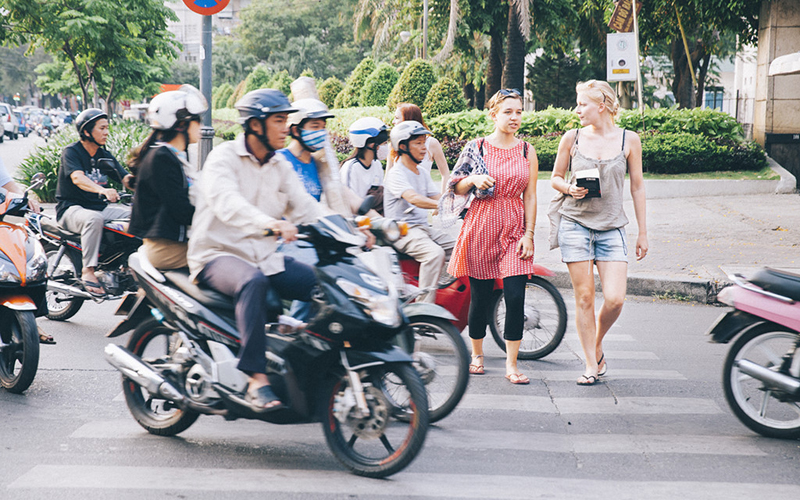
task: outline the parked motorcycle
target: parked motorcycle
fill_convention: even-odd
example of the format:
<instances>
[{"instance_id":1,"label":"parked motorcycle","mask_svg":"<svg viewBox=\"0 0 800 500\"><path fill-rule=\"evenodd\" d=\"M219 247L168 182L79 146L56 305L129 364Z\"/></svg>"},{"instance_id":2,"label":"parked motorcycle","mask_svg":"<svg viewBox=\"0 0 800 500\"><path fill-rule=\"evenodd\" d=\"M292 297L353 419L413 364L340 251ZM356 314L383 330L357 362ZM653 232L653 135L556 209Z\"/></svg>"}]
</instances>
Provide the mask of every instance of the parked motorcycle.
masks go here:
<instances>
[{"instance_id":1,"label":"parked motorcycle","mask_svg":"<svg viewBox=\"0 0 800 500\"><path fill-rule=\"evenodd\" d=\"M725 360L723 371L723 383L726 400L739 420L752 430L767 437L782 438L800 438L800 343L800 275L764 267L747 280L739 274L728 276L735 284L723 289L718 296L719 301L734 308L720 316L708 332L712 342L727 343L735 339Z\"/></svg>"},{"instance_id":2,"label":"parked motorcycle","mask_svg":"<svg viewBox=\"0 0 800 500\"><path fill-rule=\"evenodd\" d=\"M318 250L319 261L315 269L319 284L313 296L312 318L302 331L288 331L279 324L265 326L268 337L267 368L270 383L286 407L265 413L254 412L245 400L248 377L236 368L240 344L231 298L194 285L183 271L158 272L139 252L131 256L130 265L141 291L129 295L118 310L128 317L108 335L114 337L134 329L126 348L109 343L105 356L123 375L123 391L130 411L137 422L154 435L175 435L188 428L201 415L219 415L230 420L244 417L279 424L321 422L328 445L336 457L355 474L371 477L385 477L404 469L421 450L429 425L428 402L425 389L409 355L389 342L408 327L395 288L373 273L354 255L366 240L344 217L332 215L298 229Z\"/></svg>"},{"instance_id":3,"label":"parked motorcycle","mask_svg":"<svg viewBox=\"0 0 800 500\"><path fill-rule=\"evenodd\" d=\"M86 299L99 303L122 298L126 292L137 291L137 285L129 271L127 263L129 256L141 246L143 240L127 232L129 219L119 219L108 222L104 226L99 253L99 261L95 273L107 295L100 297L88 293L83 286L81 279L82 271L82 258L81 235L68 231L59 225L53 217L43 214L28 213L26 217L26 223L30 232L42 242L47 255L49 279L46 292L48 320L65 321L76 315ZM119 192L120 202L130 204L133 195L127 193Z\"/></svg>"},{"instance_id":4,"label":"parked motorcycle","mask_svg":"<svg viewBox=\"0 0 800 500\"><path fill-rule=\"evenodd\" d=\"M47 261L42 245L27 233L22 225L4 221L5 216L23 216L30 211L28 204L28 193L42 185L45 179L44 174L38 173L33 176L31 186L21 195L0 190L0 384L7 390L14 393L23 393L34 380L38 368L39 352L39 335L35 318L46 313L45 297Z\"/></svg>"}]
</instances>

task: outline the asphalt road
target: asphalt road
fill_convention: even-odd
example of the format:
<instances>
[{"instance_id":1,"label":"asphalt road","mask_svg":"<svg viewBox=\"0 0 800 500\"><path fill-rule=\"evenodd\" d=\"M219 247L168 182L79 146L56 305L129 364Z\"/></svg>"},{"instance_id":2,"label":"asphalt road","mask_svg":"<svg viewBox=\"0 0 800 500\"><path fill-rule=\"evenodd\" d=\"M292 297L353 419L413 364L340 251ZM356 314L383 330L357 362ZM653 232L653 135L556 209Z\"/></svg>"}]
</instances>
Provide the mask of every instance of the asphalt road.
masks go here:
<instances>
[{"instance_id":1,"label":"asphalt road","mask_svg":"<svg viewBox=\"0 0 800 500\"><path fill-rule=\"evenodd\" d=\"M606 351L609 367L604 382L593 387L578 387L574 381L582 371L579 344L572 324L562 345L544 360L520 362L533 383L514 387L503 378L503 353L487 338L486 376L473 376L465 398L454 413L431 428L423 451L407 469L386 480L361 479L346 472L328 450L319 425L281 426L249 421L228 422L216 417L203 417L176 439L148 435L131 419L121 395L119 375L103 361L104 333L117 322L112 314L116 304L88 304L66 324L39 319L40 326L58 340L58 346L43 346L40 370L28 393L18 396L0 390L0 499L66 499L237 498L259 496L272 499L431 498L631 498L799 498L800 441L770 440L751 433L732 415L723 398L719 372L728 347L707 343L703 333L723 309L695 304L630 298L617 325L608 336ZM574 308L565 291L571 323Z\"/></svg>"},{"instance_id":2,"label":"asphalt road","mask_svg":"<svg viewBox=\"0 0 800 500\"><path fill-rule=\"evenodd\" d=\"M37 145L45 146L46 142L35 133L31 133L26 139L21 136L16 140L12 140L6 137L0 145L0 158L6 168L13 177L17 166L30 154Z\"/></svg>"}]
</instances>

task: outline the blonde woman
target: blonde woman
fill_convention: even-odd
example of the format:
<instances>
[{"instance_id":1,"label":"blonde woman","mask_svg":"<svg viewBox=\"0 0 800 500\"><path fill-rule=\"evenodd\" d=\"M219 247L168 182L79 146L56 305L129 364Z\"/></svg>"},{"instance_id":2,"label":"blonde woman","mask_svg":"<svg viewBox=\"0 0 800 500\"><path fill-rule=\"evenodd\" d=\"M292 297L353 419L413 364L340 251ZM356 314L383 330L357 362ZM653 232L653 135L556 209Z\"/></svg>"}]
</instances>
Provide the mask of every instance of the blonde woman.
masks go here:
<instances>
[{"instance_id":1,"label":"blonde woman","mask_svg":"<svg viewBox=\"0 0 800 500\"><path fill-rule=\"evenodd\" d=\"M521 124L523 102L519 90L504 89L496 93L489 102L490 116L496 125L493 133L484 138L474 140L467 144L450 179L449 187L457 196L474 192L476 196L467 213L448 268L450 274L457 277L468 276L471 288L471 299L468 321L472 352L472 361L468 369L471 374L479 375L484 373L483 342L491 315L490 307L495 279L502 279L507 313L504 332L507 355L505 367L506 377L512 384L529 384L529 379L518 368L517 359L523 331L526 276L534 272L533 258L534 252L533 238L536 215L536 186L538 175L538 159L533 148L515 136Z\"/></svg>"},{"instance_id":2,"label":"blonde woman","mask_svg":"<svg viewBox=\"0 0 800 500\"><path fill-rule=\"evenodd\" d=\"M576 299L576 326L585 356L585 371L576 382L580 385L594 385L608 370L602 344L603 338L620 315L625 298L629 254L625 230L628 220L623 209L623 191L626 172L630 175L630 188L638 229L635 253L637 260L644 258L648 250L645 210L645 191L642 172L642 152L640 138L636 133L622 129L614 123L620 106L616 94L607 82L593 80L577 84L577 111L582 128L568 131L561 139L551 179L551 186L566 196L559 210L561 220L557 227L557 243L561 247L562 261L567 264ZM599 175L599 196L590 196L589 189L577 186L575 174L596 168ZM594 265L598 270L604 301L599 313L595 317ZM571 170L571 182L566 181L567 169Z\"/></svg>"}]
</instances>

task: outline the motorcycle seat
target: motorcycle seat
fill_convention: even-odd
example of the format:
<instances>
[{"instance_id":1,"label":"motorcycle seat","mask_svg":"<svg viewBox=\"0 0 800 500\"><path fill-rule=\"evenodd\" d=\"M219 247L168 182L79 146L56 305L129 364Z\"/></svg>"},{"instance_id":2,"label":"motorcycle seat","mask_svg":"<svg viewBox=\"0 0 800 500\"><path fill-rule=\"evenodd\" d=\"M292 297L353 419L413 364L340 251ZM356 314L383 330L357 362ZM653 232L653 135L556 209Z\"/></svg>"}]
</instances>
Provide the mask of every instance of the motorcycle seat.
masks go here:
<instances>
[{"instance_id":1,"label":"motorcycle seat","mask_svg":"<svg viewBox=\"0 0 800 500\"><path fill-rule=\"evenodd\" d=\"M213 309L234 310L234 302L232 297L220 293L214 290L196 285L189 277L189 270L177 270L163 271L163 275L167 278L167 280L199 302L205 306Z\"/></svg>"},{"instance_id":2,"label":"motorcycle seat","mask_svg":"<svg viewBox=\"0 0 800 500\"><path fill-rule=\"evenodd\" d=\"M80 234L71 232L65 229L55 222L55 221L48 218L42 217L40 223L43 231L50 233L58 238L80 243Z\"/></svg>"},{"instance_id":3,"label":"motorcycle seat","mask_svg":"<svg viewBox=\"0 0 800 500\"><path fill-rule=\"evenodd\" d=\"M786 297L795 300L800 300L800 275L770 268L762 268L755 273L748 281L756 285L766 291Z\"/></svg>"}]
</instances>

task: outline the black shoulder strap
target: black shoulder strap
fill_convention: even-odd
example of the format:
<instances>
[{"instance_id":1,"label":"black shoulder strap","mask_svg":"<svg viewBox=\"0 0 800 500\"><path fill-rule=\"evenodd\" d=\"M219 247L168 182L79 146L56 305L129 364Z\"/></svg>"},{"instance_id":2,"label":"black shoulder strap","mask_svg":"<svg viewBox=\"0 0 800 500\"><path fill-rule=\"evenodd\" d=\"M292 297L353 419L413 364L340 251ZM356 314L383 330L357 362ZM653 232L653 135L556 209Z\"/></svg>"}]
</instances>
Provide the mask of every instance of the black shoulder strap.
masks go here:
<instances>
[{"instance_id":1,"label":"black shoulder strap","mask_svg":"<svg viewBox=\"0 0 800 500\"><path fill-rule=\"evenodd\" d=\"M523 145L524 143L523 150L523 155L526 160L528 157L528 151L529 145L526 140L525 142L523 139Z\"/></svg>"},{"instance_id":2,"label":"black shoulder strap","mask_svg":"<svg viewBox=\"0 0 800 500\"><path fill-rule=\"evenodd\" d=\"M621 151L624 151L624 147L625 141L626 133L625 129L623 129L623 133L622 144Z\"/></svg>"},{"instance_id":3,"label":"black shoulder strap","mask_svg":"<svg viewBox=\"0 0 800 500\"><path fill-rule=\"evenodd\" d=\"M578 142L580 128L576 130L575 139L573 145L570 150L569 161L569 165L568 170L571 171L571 167L573 155L573 152L577 146Z\"/></svg>"}]
</instances>

